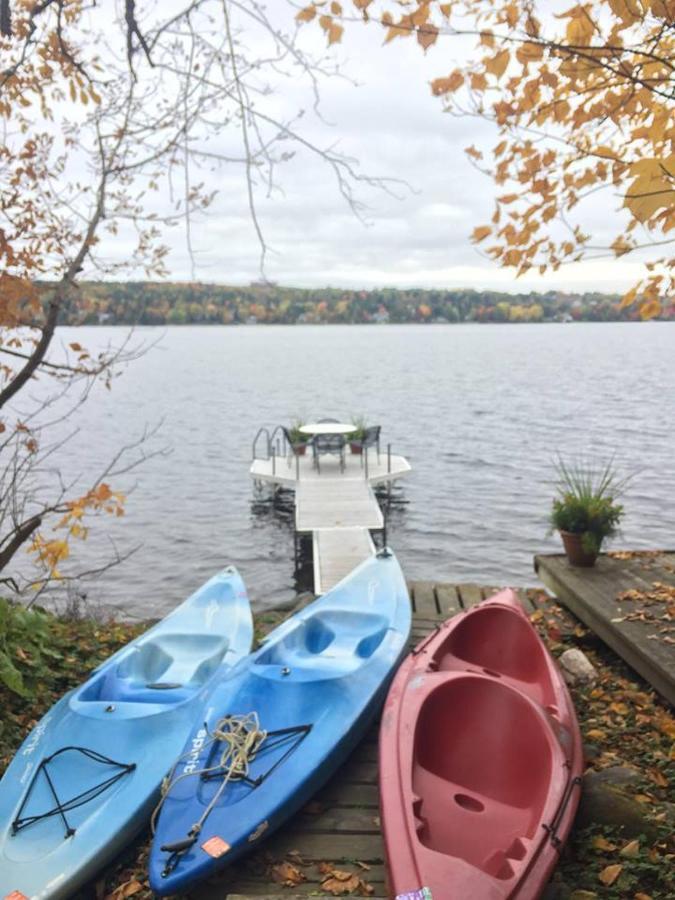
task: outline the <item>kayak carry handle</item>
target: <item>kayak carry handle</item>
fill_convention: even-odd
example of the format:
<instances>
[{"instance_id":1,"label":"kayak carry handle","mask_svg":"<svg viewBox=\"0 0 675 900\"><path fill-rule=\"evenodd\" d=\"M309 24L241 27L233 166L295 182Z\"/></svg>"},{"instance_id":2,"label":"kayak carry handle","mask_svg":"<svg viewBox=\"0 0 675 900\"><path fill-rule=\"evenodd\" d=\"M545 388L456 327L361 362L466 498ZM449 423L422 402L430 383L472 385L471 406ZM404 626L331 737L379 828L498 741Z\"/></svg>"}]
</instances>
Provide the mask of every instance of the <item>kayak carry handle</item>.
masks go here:
<instances>
[{"instance_id":1,"label":"kayak carry handle","mask_svg":"<svg viewBox=\"0 0 675 900\"><path fill-rule=\"evenodd\" d=\"M163 852L174 853L180 853L190 848L197 840L197 836L195 835L174 843L162 845L159 849Z\"/></svg>"}]
</instances>

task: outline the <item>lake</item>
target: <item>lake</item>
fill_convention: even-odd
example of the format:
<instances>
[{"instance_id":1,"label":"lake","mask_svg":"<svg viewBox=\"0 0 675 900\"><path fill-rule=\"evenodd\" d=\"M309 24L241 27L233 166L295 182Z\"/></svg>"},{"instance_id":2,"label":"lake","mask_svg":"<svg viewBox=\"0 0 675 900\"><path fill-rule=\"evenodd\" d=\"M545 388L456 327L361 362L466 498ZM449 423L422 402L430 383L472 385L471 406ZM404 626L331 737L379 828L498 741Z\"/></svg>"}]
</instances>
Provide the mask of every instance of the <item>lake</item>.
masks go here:
<instances>
[{"instance_id":1,"label":"lake","mask_svg":"<svg viewBox=\"0 0 675 900\"><path fill-rule=\"evenodd\" d=\"M382 425L382 441L409 459L414 471L401 483L400 502L392 512L388 538L409 578L519 585L534 585L533 553L558 549L559 538L547 534L556 453L614 459L621 472L636 472L625 499L626 513L622 536L611 546L632 548L675 547L675 327L668 323L535 325L269 326L142 328L134 336L154 345L116 380L111 391L98 387L74 419L81 431L59 455L66 478L83 478L102 469L116 450L162 419L162 433L153 446L170 445L171 454L150 458L141 468L114 481L128 493L126 516L118 521L103 517L92 523L90 540L72 547L77 563L90 568L107 555L112 541L121 550L139 546L130 559L86 586L89 601L117 606L125 615L152 616L166 612L226 563L238 566L258 609L289 598L294 591L292 530L288 521L255 507L248 469L256 429L301 418L365 416L369 423ZM122 341L127 328L59 328L58 341L76 341L90 349Z\"/></svg>"}]
</instances>

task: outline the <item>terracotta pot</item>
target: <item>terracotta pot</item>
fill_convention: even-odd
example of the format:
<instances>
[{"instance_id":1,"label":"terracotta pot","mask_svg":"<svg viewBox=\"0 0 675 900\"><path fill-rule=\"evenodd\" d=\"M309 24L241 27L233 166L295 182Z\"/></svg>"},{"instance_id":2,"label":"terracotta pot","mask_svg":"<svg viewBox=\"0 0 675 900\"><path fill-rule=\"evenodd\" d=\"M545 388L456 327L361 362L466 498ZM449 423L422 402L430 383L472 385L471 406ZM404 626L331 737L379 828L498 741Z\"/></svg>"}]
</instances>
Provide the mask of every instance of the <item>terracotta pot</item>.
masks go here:
<instances>
[{"instance_id":1,"label":"terracotta pot","mask_svg":"<svg viewBox=\"0 0 675 900\"><path fill-rule=\"evenodd\" d=\"M350 445L351 453L355 455L361 455L362 453L362 448L360 444L352 443L350 443Z\"/></svg>"},{"instance_id":2,"label":"terracotta pot","mask_svg":"<svg viewBox=\"0 0 675 900\"><path fill-rule=\"evenodd\" d=\"M570 565L580 567L593 567L597 558L597 553L589 553L584 549L582 541L582 535L578 533L572 533L564 531L560 531L560 533L566 554Z\"/></svg>"},{"instance_id":3,"label":"terracotta pot","mask_svg":"<svg viewBox=\"0 0 675 900\"><path fill-rule=\"evenodd\" d=\"M295 444L294 449L295 453L300 456L304 456L306 452L307 445L303 443L304 444Z\"/></svg>"}]
</instances>

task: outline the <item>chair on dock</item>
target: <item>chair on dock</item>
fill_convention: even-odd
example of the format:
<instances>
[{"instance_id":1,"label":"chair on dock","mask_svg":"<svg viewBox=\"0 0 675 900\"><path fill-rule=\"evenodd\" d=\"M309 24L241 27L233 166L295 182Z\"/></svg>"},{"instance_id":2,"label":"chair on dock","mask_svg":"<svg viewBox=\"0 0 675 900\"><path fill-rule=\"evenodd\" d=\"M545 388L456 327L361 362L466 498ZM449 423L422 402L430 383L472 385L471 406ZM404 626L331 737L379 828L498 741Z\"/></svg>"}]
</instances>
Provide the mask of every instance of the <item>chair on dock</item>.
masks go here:
<instances>
[{"instance_id":1,"label":"chair on dock","mask_svg":"<svg viewBox=\"0 0 675 900\"><path fill-rule=\"evenodd\" d=\"M363 458L370 447L376 447L378 463L380 459L380 439L381 425L367 427L364 431L363 438L359 441L351 439L350 443L361 448L361 465L363 465Z\"/></svg>"},{"instance_id":2,"label":"chair on dock","mask_svg":"<svg viewBox=\"0 0 675 900\"><path fill-rule=\"evenodd\" d=\"M345 469L345 453L346 441L344 436L340 434L329 434L325 435L317 435L312 439L313 461L320 475L320 455L338 455L340 460L340 468L343 473Z\"/></svg>"}]
</instances>

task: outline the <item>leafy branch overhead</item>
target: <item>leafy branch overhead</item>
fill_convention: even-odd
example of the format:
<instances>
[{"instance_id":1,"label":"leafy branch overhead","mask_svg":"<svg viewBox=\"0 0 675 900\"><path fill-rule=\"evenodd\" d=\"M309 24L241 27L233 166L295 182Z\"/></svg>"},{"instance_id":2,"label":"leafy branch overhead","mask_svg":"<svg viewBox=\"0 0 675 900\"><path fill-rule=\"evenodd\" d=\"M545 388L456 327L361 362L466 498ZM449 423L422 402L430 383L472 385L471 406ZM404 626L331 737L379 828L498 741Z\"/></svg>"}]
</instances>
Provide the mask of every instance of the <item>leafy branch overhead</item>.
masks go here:
<instances>
[{"instance_id":1,"label":"leafy branch overhead","mask_svg":"<svg viewBox=\"0 0 675 900\"><path fill-rule=\"evenodd\" d=\"M450 112L480 116L496 124L501 137L489 153L472 146L465 150L474 165L493 178L499 189L491 222L475 227L472 237L475 243L485 243L488 256L520 275L532 270L542 273L576 261L633 255L644 264L644 275L622 298L626 306L637 303L644 318L660 315L663 301L675 292L675 257L669 254L675 217L675 0L606 0L562 6L555 15L550 5L524 0L458 0L450 3L422 0L401 4L388 0L353 0L349 3L311 3L296 15L299 22L311 22L316 18L331 44L341 39L343 24L361 19L381 26L385 43L413 37L423 49L452 50L445 37L474 37L477 49L469 61L432 80L431 89ZM584 207L602 188L612 193L615 212L610 240L599 243L583 229Z\"/></svg>"},{"instance_id":2,"label":"leafy branch overhead","mask_svg":"<svg viewBox=\"0 0 675 900\"><path fill-rule=\"evenodd\" d=\"M366 174L331 141L325 144L313 138L302 109L281 111L276 93L285 81L304 93L303 101L317 111L322 80L337 76L335 69L299 47L297 34L281 29L255 0L183 0L179 4L62 0L0 0L0 119L4 135L0 151L0 571L4 576L20 548L30 547L42 571L38 586L55 577L69 556L69 539L87 534L80 522L62 523L69 509L117 514L121 509L121 494L112 503L97 498L114 473L103 463L97 477L78 485L65 476L63 424L91 392L95 380L110 386L123 365L139 354L128 344L99 353L76 342L55 350L57 325L84 323L91 309L79 286L84 275L114 279L127 270L155 279L167 274L167 230L182 226L191 267L197 266L196 224L215 198L205 174L229 166L241 175L240 188L259 247L262 270L267 249L257 210L257 198L278 191L278 170L299 152L325 162L339 194L357 216L363 216L362 190L393 188L389 181ZM148 455L136 441L127 446L140 461ZM342 29L330 21L329 38L337 41ZM58 404L59 415L47 415Z\"/></svg>"}]
</instances>

